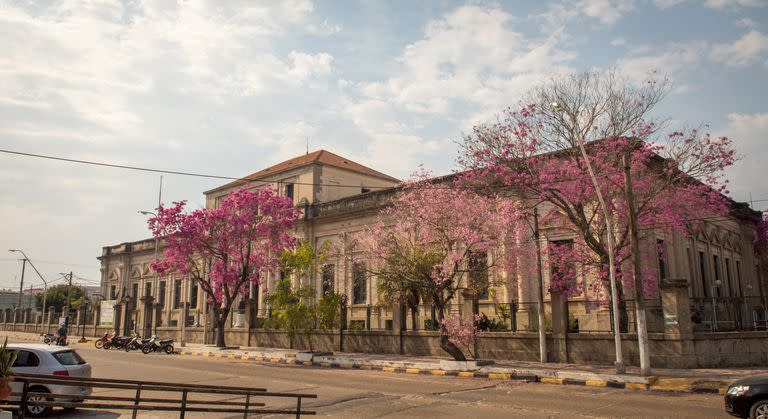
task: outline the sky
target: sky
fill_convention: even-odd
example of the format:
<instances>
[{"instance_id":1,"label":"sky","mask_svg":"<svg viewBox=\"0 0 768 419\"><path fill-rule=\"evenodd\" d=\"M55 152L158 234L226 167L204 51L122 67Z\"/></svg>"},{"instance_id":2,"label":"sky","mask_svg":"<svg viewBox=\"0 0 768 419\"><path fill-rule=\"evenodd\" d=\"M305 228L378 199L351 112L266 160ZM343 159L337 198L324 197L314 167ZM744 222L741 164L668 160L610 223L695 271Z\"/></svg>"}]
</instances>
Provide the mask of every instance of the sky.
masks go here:
<instances>
[{"instance_id":1,"label":"sky","mask_svg":"<svg viewBox=\"0 0 768 419\"><path fill-rule=\"evenodd\" d=\"M673 90L655 110L653 116L672 120L670 128L695 127L732 138L742 159L730 172L732 197L762 210L768 206L764 164L768 163L768 0L584 0L485 2L431 1L230 1L222 0L113 2L100 0L0 1L0 150L237 178L306 152L323 148L396 177L405 178L421 164L437 176L456 170L457 141L476 124L492 120L504 108L517 105L524 92L553 76L591 70L617 69L632 80L641 81L654 71L672 79ZM145 217L136 212L156 208L160 174L83 165L0 152L0 288L18 288L21 271L20 255L4 249L22 249L49 283L62 283L60 273L73 272L78 284L97 285L101 277L97 258L105 246L149 238ZM204 206L204 192L226 181L166 174L163 179L163 203L187 199L193 209ZM25 287L43 282L28 268Z\"/></svg>"}]
</instances>

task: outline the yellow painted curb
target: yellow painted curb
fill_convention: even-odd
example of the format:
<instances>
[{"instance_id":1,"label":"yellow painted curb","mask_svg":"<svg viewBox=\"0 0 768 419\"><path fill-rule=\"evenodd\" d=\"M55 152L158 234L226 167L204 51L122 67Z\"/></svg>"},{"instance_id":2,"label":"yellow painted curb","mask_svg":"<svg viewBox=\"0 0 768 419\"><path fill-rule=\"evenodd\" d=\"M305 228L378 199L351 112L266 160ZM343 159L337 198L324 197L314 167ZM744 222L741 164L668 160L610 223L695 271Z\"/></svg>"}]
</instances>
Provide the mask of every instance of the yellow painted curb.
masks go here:
<instances>
[{"instance_id":1,"label":"yellow painted curb","mask_svg":"<svg viewBox=\"0 0 768 419\"><path fill-rule=\"evenodd\" d=\"M607 382L602 380L586 380L585 384L587 385L585 386L600 387L607 387Z\"/></svg>"},{"instance_id":2,"label":"yellow painted curb","mask_svg":"<svg viewBox=\"0 0 768 419\"><path fill-rule=\"evenodd\" d=\"M719 390L719 394L722 395L726 394L728 389L726 388L720 388Z\"/></svg>"},{"instance_id":3,"label":"yellow painted curb","mask_svg":"<svg viewBox=\"0 0 768 419\"><path fill-rule=\"evenodd\" d=\"M464 371L460 372L458 374L459 377L474 377L474 373L473 372L469 372Z\"/></svg>"},{"instance_id":4,"label":"yellow painted curb","mask_svg":"<svg viewBox=\"0 0 768 419\"><path fill-rule=\"evenodd\" d=\"M563 379L561 378L555 378L543 377L539 380L543 383L554 384L563 384Z\"/></svg>"},{"instance_id":5,"label":"yellow painted curb","mask_svg":"<svg viewBox=\"0 0 768 419\"><path fill-rule=\"evenodd\" d=\"M421 369L415 368L408 368L407 370L406 368L406 373L411 374L419 374L420 370Z\"/></svg>"},{"instance_id":6,"label":"yellow painted curb","mask_svg":"<svg viewBox=\"0 0 768 419\"><path fill-rule=\"evenodd\" d=\"M446 375L446 371L442 370L432 370L430 371L431 375L437 375L442 376Z\"/></svg>"},{"instance_id":7,"label":"yellow painted curb","mask_svg":"<svg viewBox=\"0 0 768 419\"><path fill-rule=\"evenodd\" d=\"M274 363L278 363L279 361L279 359L277 358L270 358L270 362Z\"/></svg>"},{"instance_id":8,"label":"yellow painted curb","mask_svg":"<svg viewBox=\"0 0 768 419\"><path fill-rule=\"evenodd\" d=\"M340 364L339 367L343 369L351 369L353 368L353 364Z\"/></svg>"},{"instance_id":9,"label":"yellow painted curb","mask_svg":"<svg viewBox=\"0 0 768 419\"><path fill-rule=\"evenodd\" d=\"M286 363L289 364L295 364L295 360L291 359L286 359Z\"/></svg>"},{"instance_id":10,"label":"yellow painted curb","mask_svg":"<svg viewBox=\"0 0 768 419\"><path fill-rule=\"evenodd\" d=\"M692 384L696 381L696 379L690 378L661 378L655 381L655 383L650 387L655 390L680 391L685 391L689 389Z\"/></svg>"},{"instance_id":11,"label":"yellow painted curb","mask_svg":"<svg viewBox=\"0 0 768 419\"><path fill-rule=\"evenodd\" d=\"M488 376L489 379L510 379L511 377L512 376L508 373L489 373Z\"/></svg>"},{"instance_id":12,"label":"yellow painted curb","mask_svg":"<svg viewBox=\"0 0 768 419\"><path fill-rule=\"evenodd\" d=\"M382 370L384 372L395 372L395 368L391 367L383 367Z\"/></svg>"},{"instance_id":13,"label":"yellow painted curb","mask_svg":"<svg viewBox=\"0 0 768 419\"><path fill-rule=\"evenodd\" d=\"M625 386L626 389L635 390L647 390L648 388L649 387L645 384L641 383L626 383Z\"/></svg>"},{"instance_id":14,"label":"yellow painted curb","mask_svg":"<svg viewBox=\"0 0 768 419\"><path fill-rule=\"evenodd\" d=\"M223 354L221 353L216 353L215 356L215 358L220 358L218 359L222 358Z\"/></svg>"},{"instance_id":15,"label":"yellow painted curb","mask_svg":"<svg viewBox=\"0 0 768 419\"><path fill-rule=\"evenodd\" d=\"M243 360L247 360L249 359L248 355L242 355L239 357Z\"/></svg>"},{"instance_id":16,"label":"yellow painted curb","mask_svg":"<svg viewBox=\"0 0 768 419\"><path fill-rule=\"evenodd\" d=\"M369 365L361 365L360 368L362 370L373 370L374 368L373 366Z\"/></svg>"},{"instance_id":17,"label":"yellow painted curb","mask_svg":"<svg viewBox=\"0 0 768 419\"><path fill-rule=\"evenodd\" d=\"M229 354L228 357L228 359L235 359L236 357L236 355L234 354Z\"/></svg>"}]
</instances>

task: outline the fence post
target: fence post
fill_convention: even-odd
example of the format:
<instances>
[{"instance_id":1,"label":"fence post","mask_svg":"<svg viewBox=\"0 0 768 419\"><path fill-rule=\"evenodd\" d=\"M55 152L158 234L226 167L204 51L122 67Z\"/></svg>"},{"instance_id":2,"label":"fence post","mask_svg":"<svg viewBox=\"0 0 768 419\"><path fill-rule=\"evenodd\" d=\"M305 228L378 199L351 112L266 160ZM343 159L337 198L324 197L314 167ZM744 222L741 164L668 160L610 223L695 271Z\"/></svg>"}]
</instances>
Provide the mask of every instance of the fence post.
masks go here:
<instances>
[{"instance_id":1,"label":"fence post","mask_svg":"<svg viewBox=\"0 0 768 419\"><path fill-rule=\"evenodd\" d=\"M299 395L297 398L297 405L296 418L300 418L301 414L301 398Z\"/></svg>"},{"instance_id":2,"label":"fence post","mask_svg":"<svg viewBox=\"0 0 768 419\"><path fill-rule=\"evenodd\" d=\"M182 394L181 407L179 419L184 419L185 417L185 412L187 401L187 390L183 390Z\"/></svg>"},{"instance_id":3,"label":"fence post","mask_svg":"<svg viewBox=\"0 0 768 419\"><path fill-rule=\"evenodd\" d=\"M23 386L22 396L20 405L19 410L19 419L23 419L27 406L29 383L25 378L25 380Z\"/></svg>"},{"instance_id":4,"label":"fence post","mask_svg":"<svg viewBox=\"0 0 768 419\"><path fill-rule=\"evenodd\" d=\"M139 383L137 389L134 403L134 407L132 415L132 419L136 419L138 410L138 407L140 399L142 385L143 384Z\"/></svg>"},{"instance_id":5,"label":"fence post","mask_svg":"<svg viewBox=\"0 0 768 419\"><path fill-rule=\"evenodd\" d=\"M568 314L567 299L561 292L551 292L551 313L552 335L552 354L557 362L568 362L567 342L568 320Z\"/></svg>"},{"instance_id":6,"label":"fence post","mask_svg":"<svg viewBox=\"0 0 768 419\"><path fill-rule=\"evenodd\" d=\"M250 399L251 395L249 392L246 396L245 408L244 412L243 419L247 419L248 415L248 411L250 406Z\"/></svg>"}]
</instances>

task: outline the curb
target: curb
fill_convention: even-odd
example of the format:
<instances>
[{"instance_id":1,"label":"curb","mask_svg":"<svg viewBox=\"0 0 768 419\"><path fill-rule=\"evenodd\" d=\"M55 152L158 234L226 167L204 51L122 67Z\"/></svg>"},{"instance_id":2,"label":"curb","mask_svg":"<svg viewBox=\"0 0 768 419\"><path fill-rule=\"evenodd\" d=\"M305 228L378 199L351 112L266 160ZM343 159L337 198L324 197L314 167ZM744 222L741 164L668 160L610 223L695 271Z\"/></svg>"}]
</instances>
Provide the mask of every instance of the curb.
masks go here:
<instances>
[{"instance_id":1,"label":"curb","mask_svg":"<svg viewBox=\"0 0 768 419\"><path fill-rule=\"evenodd\" d=\"M493 373L462 371L453 371L437 369L403 368L397 367L377 366L361 364L345 364L325 362L299 361L292 359L265 357L245 354L241 355L232 354L226 355L220 353L187 351L181 350L178 355L197 357L205 357L217 359L236 359L264 363L304 366L335 369L348 369L367 370L401 374L443 376L448 377L534 382L546 384L565 385L632 390L639 391L670 392L684 392L700 394L724 394L727 388L696 387L660 388L654 388L654 385L606 380L584 380L565 378L554 378L535 375L520 375L512 373Z\"/></svg>"}]
</instances>

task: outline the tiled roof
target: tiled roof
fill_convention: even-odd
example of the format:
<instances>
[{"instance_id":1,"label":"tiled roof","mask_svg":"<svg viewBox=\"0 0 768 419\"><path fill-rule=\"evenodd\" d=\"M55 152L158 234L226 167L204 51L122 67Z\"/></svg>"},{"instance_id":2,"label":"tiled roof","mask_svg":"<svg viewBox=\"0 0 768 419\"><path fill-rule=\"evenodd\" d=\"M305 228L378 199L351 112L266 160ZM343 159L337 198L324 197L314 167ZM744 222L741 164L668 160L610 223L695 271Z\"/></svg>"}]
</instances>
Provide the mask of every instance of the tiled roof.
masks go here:
<instances>
[{"instance_id":1,"label":"tiled roof","mask_svg":"<svg viewBox=\"0 0 768 419\"><path fill-rule=\"evenodd\" d=\"M399 179L390 176L335 154L323 149L317 151L293 158L259 171L240 179L205 192L208 193L241 185L249 181L261 179L273 174L283 172L288 170L313 164L322 164L348 170L358 173L399 183Z\"/></svg>"}]
</instances>

